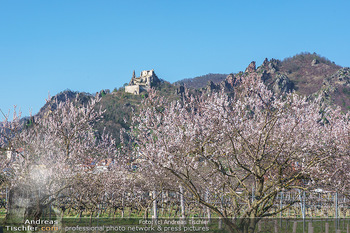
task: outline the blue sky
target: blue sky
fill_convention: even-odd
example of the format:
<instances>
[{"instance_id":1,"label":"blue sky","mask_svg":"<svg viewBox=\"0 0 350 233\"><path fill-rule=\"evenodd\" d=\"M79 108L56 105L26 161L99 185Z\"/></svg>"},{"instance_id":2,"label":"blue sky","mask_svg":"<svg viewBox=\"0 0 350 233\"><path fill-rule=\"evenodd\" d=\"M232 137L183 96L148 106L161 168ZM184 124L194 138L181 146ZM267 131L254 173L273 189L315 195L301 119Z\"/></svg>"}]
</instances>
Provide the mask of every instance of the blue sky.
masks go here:
<instances>
[{"instance_id":1,"label":"blue sky","mask_svg":"<svg viewBox=\"0 0 350 233\"><path fill-rule=\"evenodd\" d=\"M138 75L142 70L153 69L159 77L171 82L210 73L228 73L243 70L254 59L259 66L265 57L281 59L306 51L315 52L342 66L350 66L350 26L350 1L297 1L239 1L151 0L100 0L40 0L23 1L11 0L0 0L0 109L5 112L17 105L26 116L31 108L35 115L45 102L48 92L54 95L66 89L94 93L102 89L115 89L130 81L134 69Z\"/></svg>"}]
</instances>

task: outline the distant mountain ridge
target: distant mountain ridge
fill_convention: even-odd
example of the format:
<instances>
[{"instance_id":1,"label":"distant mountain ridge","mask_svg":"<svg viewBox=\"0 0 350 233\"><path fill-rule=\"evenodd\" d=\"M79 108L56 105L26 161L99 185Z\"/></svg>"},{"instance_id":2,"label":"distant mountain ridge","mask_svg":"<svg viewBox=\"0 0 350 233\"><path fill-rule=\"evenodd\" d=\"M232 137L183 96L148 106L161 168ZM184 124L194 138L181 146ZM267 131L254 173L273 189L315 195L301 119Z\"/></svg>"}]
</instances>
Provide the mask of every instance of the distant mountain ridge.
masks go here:
<instances>
[{"instance_id":1,"label":"distant mountain ridge","mask_svg":"<svg viewBox=\"0 0 350 233\"><path fill-rule=\"evenodd\" d=\"M233 94L234 89L247 74L253 73L259 77L273 91L278 94L294 91L310 98L321 97L325 105L337 105L341 107L344 112L350 110L350 68L339 66L325 58L315 53L302 53L282 60L272 59L265 59L261 65L257 67L255 62L251 62L245 70L237 73L228 74L209 74L193 78L180 80L172 84L166 81L158 83L154 88L158 91L159 95L165 96L171 100L180 100L184 89L187 88L190 93L197 95L202 93L223 90L229 94ZM49 101L50 103L44 105L35 117L43 117L47 111L54 111L53 98L58 98L59 101L64 101L65 98L74 99L77 97L77 105L86 104L90 98L94 98L95 95L100 95L102 98L100 105L106 111L102 119L97 123L95 128L100 134L105 130L113 135L119 144L119 133L122 128L129 129L132 116L139 108L143 98L147 98L147 93L136 95L130 93L126 93L123 87L110 92L107 90L102 90L94 95L88 93L76 92L67 90L58 94Z\"/></svg>"},{"instance_id":2,"label":"distant mountain ridge","mask_svg":"<svg viewBox=\"0 0 350 233\"><path fill-rule=\"evenodd\" d=\"M294 91L302 95L311 96L316 96L321 95L325 102L329 104L335 104L341 107L343 111L350 110L350 69L346 67L342 67L322 56L315 53L304 52L282 60L266 58L260 66L256 67L255 62L251 62L244 72L232 73L223 78L224 74L210 74L188 79L181 80L174 83L176 85L183 85L189 88L193 88L202 90L220 90L223 88L230 92L230 85L232 86L248 72L253 72L257 73L268 87L275 92L281 93L285 92Z\"/></svg>"}]
</instances>

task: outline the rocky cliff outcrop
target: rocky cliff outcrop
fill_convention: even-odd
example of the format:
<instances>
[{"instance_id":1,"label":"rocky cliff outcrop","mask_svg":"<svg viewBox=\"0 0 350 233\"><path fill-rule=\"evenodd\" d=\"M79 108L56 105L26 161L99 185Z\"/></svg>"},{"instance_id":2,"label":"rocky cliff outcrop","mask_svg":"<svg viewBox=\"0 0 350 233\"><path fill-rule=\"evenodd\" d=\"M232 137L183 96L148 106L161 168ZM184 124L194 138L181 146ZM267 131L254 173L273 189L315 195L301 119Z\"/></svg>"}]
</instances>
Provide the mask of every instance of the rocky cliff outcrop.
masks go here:
<instances>
[{"instance_id":1,"label":"rocky cliff outcrop","mask_svg":"<svg viewBox=\"0 0 350 233\"><path fill-rule=\"evenodd\" d=\"M252 61L248 66L245 71L247 73L251 73L256 71L256 65L255 61Z\"/></svg>"},{"instance_id":2,"label":"rocky cliff outcrop","mask_svg":"<svg viewBox=\"0 0 350 233\"><path fill-rule=\"evenodd\" d=\"M279 93L278 94L291 92L294 88L294 84L286 75L282 74L278 74L276 80L274 81L273 88L272 88L275 93Z\"/></svg>"},{"instance_id":3,"label":"rocky cliff outcrop","mask_svg":"<svg viewBox=\"0 0 350 233\"><path fill-rule=\"evenodd\" d=\"M218 87L219 85L214 84L214 82L210 80L209 82L208 80L208 83L206 87L206 90L210 92L217 90L218 90Z\"/></svg>"},{"instance_id":4,"label":"rocky cliff outcrop","mask_svg":"<svg viewBox=\"0 0 350 233\"><path fill-rule=\"evenodd\" d=\"M325 79L323 84L326 85L339 85L343 86L350 87L350 69L349 67L345 67L338 70L338 71L331 76Z\"/></svg>"},{"instance_id":5,"label":"rocky cliff outcrop","mask_svg":"<svg viewBox=\"0 0 350 233\"><path fill-rule=\"evenodd\" d=\"M320 63L318 59L317 60L316 58L312 60L311 65L311 66L315 66Z\"/></svg>"},{"instance_id":6,"label":"rocky cliff outcrop","mask_svg":"<svg viewBox=\"0 0 350 233\"><path fill-rule=\"evenodd\" d=\"M259 78L276 93L281 94L293 91L294 89L294 83L290 80L286 74L281 74L277 72L278 68L280 62L278 60L274 59L269 60L265 59L263 63L260 67L256 68L256 64L254 61L249 64L244 73L240 72L237 74L229 74L226 79L218 84L216 84L211 81L209 81L205 89L205 90L210 92L214 91L218 91L220 90L226 92L234 91L234 87L239 86L242 81L246 75L253 74Z\"/></svg>"}]
</instances>

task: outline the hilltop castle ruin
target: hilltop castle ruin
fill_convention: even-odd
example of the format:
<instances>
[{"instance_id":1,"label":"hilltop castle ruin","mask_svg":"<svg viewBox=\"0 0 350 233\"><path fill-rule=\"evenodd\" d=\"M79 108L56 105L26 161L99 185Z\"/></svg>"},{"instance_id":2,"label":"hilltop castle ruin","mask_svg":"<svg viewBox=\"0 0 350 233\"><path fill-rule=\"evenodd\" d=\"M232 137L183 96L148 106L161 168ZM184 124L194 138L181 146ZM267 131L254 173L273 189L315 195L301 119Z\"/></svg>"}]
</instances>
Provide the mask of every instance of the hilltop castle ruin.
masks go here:
<instances>
[{"instance_id":1,"label":"hilltop castle ruin","mask_svg":"<svg viewBox=\"0 0 350 233\"><path fill-rule=\"evenodd\" d=\"M152 70L146 70L141 72L140 77L135 77L135 72L134 70L133 75L131 81L130 81L128 86L125 86L125 92L134 94L138 95L143 91L147 91L152 87L156 85L156 84L160 82L159 78L158 78L154 72L153 68Z\"/></svg>"}]
</instances>

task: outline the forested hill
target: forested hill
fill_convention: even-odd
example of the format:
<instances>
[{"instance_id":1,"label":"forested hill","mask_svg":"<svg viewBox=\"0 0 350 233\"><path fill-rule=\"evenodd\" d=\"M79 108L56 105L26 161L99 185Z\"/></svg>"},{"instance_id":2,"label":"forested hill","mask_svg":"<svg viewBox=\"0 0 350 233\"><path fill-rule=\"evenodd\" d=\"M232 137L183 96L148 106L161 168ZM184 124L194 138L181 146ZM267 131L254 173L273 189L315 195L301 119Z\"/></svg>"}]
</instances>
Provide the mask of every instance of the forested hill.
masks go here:
<instances>
[{"instance_id":1,"label":"forested hill","mask_svg":"<svg viewBox=\"0 0 350 233\"><path fill-rule=\"evenodd\" d=\"M227 92L233 92L234 85L239 85L239 81L244 77L245 73L253 72L260 76L261 78L270 89L280 94L291 91L304 95L312 97L321 96L326 104L341 106L343 111L350 109L350 69L339 66L320 55L308 53L302 53L283 60L271 59L266 59L262 64L257 67L254 61L249 65L245 71L241 71L234 74L209 74L189 79L180 80L172 84L165 81L159 84L155 87L160 95L162 95L173 100L181 98L184 85L192 94L199 94L210 91L218 91L223 89ZM104 90L94 94L75 92L67 90L58 94L54 97L62 101L66 98L74 99L77 97L78 101L78 105L86 104L90 98L94 98L95 94L102 97L100 104L106 111L102 120L97 123L95 128L100 133L105 130L113 135L119 143L119 133L121 128L129 128L133 112L138 110L141 102L143 98L147 98L147 92L136 95L125 93L124 88L116 89L112 92ZM47 107L51 104L46 104L35 117L40 117L44 116L45 112L55 110ZM126 79L125 82L130 81Z\"/></svg>"},{"instance_id":2,"label":"forested hill","mask_svg":"<svg viewBox=\"0 0 350 233\"><path fill-rule=\"evenodd\" d=\"M217 84L225 80L228 74L214 74L211 73L204 75L193 78L189 78L180 80L174 83L176 85L183 85L187 87L188 88L192 88L196 89L205 88L209 81L211 81L216 84Z\"/></svg>"}]
</instances>

